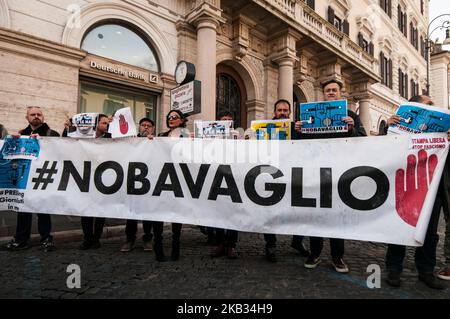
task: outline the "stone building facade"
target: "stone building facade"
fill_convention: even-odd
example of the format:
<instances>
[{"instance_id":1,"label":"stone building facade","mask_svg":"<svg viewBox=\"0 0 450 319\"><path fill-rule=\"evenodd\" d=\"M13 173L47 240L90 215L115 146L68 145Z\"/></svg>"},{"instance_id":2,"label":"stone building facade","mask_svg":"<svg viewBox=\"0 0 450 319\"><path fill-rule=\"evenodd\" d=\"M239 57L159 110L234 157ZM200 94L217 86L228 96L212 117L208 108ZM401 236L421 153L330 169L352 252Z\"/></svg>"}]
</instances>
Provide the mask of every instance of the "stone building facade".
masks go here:
<instances>
[{"instance_id":1,"label":"stone building facade","mask_svg":"<svg viewBox=\"0 0 450 319\"><path fill-rule=\"evenodd\" d=\"M218 109L230 109L234 114L239 126L247 128L251 120L272 118L274 101L280 98L288 99L295 104L323 99L319 83L336 78L345 84L345 95L351 108L359 113L367 131L376 136L398 104L426 87L425 37L428 20L429 0L151 0L45 0L0 0L0 121L12 132L25 126L25 105L39 105L45 108L46 119L52 127L61 130L64 119L82 111L110 113L119 107L130 106L137 122L142 115L154 118L160 131L165 129L165 117L170 107L170 90L176 87L174 71L178 61L185 60L196 65L196 79L202 81L201 112L191 118L213 120Z\"/></svg>"},{"instance_id":2,"label":"stone building facade","mask_svg":"<svg viewBox=\"0 0 450 319\"><path fill-rule=\"evenodd\" d=\"M430 92L436 105L446 109L450 109L450 51L444 49L439 45L435 47L434 51L431 55L431 59L430 61L431 65L430 70Z\"/></svg>"}]
</instances>

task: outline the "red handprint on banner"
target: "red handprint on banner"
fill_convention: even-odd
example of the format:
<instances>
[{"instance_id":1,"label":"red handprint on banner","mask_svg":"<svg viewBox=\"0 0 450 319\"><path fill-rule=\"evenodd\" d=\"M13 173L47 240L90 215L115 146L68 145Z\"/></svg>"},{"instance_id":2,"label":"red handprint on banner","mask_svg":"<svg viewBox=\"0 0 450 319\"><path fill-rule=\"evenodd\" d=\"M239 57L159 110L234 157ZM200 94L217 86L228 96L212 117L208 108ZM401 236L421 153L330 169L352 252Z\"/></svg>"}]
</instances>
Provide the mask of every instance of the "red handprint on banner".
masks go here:
<instances>
[{"instance_id":1,"label":"red handprint on banner","mask_svg":"<svg viewBox=\"0 0 450 319\"><path fill-rule=\"evenodd\" d=\"M432 155L428 158L427 152L424 150L420 150L418 154L417 173L417 188L416 185L416 155L409 155L407 159L406 180L406 189L405 186L405 171L402 169L397 170L396 174L395 183L396 207L397 213L405 222L414 227L416 226L421 212L424 201L428 191L428 185L431 184L435 169L438 163L438 159L436 155ZM429 179L429 184L427 180L427 172Z\"/></svg>"},{"instance_id":2,"label":"red handprint on banner","mask_svg":"<svg viewBox=\"0 0 450 319\"><path fill-rule=\"evenodd\" d=\"M119 125L121 134L126 134L128 131L128 124L124 116L125 115L119 115Z\"/></svg>"}]
</instances>

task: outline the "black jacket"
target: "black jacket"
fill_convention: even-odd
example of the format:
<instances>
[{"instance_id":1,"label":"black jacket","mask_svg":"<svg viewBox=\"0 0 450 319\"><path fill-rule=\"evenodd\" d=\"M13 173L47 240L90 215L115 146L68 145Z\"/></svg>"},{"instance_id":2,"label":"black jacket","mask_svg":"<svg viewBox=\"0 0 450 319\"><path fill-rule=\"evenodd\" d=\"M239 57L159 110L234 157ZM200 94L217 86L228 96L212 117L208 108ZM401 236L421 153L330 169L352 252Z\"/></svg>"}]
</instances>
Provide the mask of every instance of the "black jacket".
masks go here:
<instances>
[{"instance_id":1,"label":"black jacket","mask_svg":"<svg viewBox=\"0 0 450 319\"><path fill-rule=\"evenodd\" d=\"M4 139L8 134L7 131L1 123L0 125L0 139Z\"/></svg>"},{"instance_id":2,"label":"black jacket","mask_svg":"<svg viewBox=\"0 0 450 319\"><path fill-rule=\"evenodd\" d=\"M442 195L443 204L442 202L443 209L447 222L450 222L450 167L449 169L450 161L448 154L447 157L444 169L442 175L440 183L441 183L440 187L442 187L443 197Z\"/></svg>"},{"instance_id":3,"label":"black jacket","mask_svg":"<svg viewBox=\"0 0 450 319\"><path fill-rule=\"evenodd\" d=\"M170 129L169 131L163 132L158 134L158 137L169 137L169 135L171 131ZM179 137L179 138L183 138L184 137L181 133Z\"/></svg>"},{"instance_id":4,"label":"black jacket","mask_svg":"<svg viewBox=\"0 0 450 319\"><path fill-rule=\"evenodd\" d=\"M111 133L106 132L102 137L103 138L112 138L112 137ZM64 129L63 134L62 132L62 137L68 137L68 134L67 129Z\"/></svg>"},{"instance_id":5,"label":"black jacket","mask_svg":"<svg viewBox=\"0 0 450 319\"><path fill-rule=\"evenodd\" d=\"M60 135L59 133L53 130L51 130L49 126L45 123L43 123L38 129L34 130L32 129L30 125L29 125L24 129L19 131L19 134L28 136L32 134L38 134L41 136L46 136L59 137Z\"/></svg>"}]
</instances>

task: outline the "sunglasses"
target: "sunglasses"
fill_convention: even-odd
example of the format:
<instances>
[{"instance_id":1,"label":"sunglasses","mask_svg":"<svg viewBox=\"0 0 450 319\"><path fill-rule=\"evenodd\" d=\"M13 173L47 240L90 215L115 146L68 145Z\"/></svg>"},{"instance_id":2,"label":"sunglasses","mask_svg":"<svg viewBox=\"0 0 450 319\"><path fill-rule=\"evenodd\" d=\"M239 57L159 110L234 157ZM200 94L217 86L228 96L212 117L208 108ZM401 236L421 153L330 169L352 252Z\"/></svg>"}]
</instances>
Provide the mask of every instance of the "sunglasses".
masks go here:
<instances>
[{"instance_id":1,"label":"sunglasses","mask_svg":"<svg viewBox=\"0 0 450 319\"><path fill-rule=\"evenodd\" d=\"M180 117L176 116L170 116L169 115L168 120L175 120L180 119Z\"/></svg>"}]
</instances>

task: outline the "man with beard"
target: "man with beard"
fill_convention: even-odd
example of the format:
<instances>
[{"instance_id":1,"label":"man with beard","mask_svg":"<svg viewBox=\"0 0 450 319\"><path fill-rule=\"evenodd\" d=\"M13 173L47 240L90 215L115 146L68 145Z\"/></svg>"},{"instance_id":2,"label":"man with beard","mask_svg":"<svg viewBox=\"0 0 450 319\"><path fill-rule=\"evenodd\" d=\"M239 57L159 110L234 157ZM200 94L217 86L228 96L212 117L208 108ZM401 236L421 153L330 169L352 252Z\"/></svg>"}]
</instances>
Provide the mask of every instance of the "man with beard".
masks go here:
<instances>
[{"instance_id":1,"label":"man with beard","mask_svg":"<svg viewBox=\"0 0 450 319\"><path fill-rule=\"evenodd\" d=\"M283 99L279 99L274 105L274 115L273 120L289 119L291 114L291 106L289 101ZM276 253L276 234L264 234L264 238L266 243L265 250L266 257L268 261L273 262L277 262ZM309 257L309 252L305 249L302 242L303 240L303 236L298 236L294 235L290 246L297 250L301 256L305 257ZM292 122L292 128L291 133L292 139L296 139L297 134L294 130L294 125Z\"/></svg>"},{"instance_id":2,"label":"man with beard","mask_svg":"<svg viewBox=\"0 0 450 319\"><path fill-rule=\"evenodd\" d=\"M44 116L40 106L29 106L27 110L26 118L29 124L25 129L19 131L19 134L30 136L48 136L59 137L59 133L51 129L44 121ZM12 251L20 250L29 248L28 242L31 234L32 218L32 213L20 212L17 215L17 223L15 237L6 245L6 249ZM41 250L46 252L54 250L54 246L53 239L51 235L51 217L47 214L37 214L38 218L38 228L41 238L40 242L41 244Z\"/></svg>"},{"instance_id":3,"label":"man with beard","mask_svg":"<svg viewBox=\"0 0 450 319\"><path fill-rule=\"evenodd\" d=\"M348 132L337 132L318 134L309 134L301 132L302 122L298 120L295 124L295 130L297 131L298 139L317 139L340 138L346 138L363 136L367 136L366 132L362 124L358 115L351 110L347 110L347 116L343 117L342 121L346 123L348 127ZM345 243L343 239L335 238L330 238L330 250L332 258L332 264L337 273L348 273L349 269L343 259L345 248ZM321 261L320 257L323 247L323 238L319 237L310 237L310 246L311 254L305 262L304 267L308 269L315 269ZM323 93L325 101L333 101L342 99L343 83L333 79L322 84Z\"/></svg>"},{"instance_id":4,"label":"man with beard","mask_svg":"<svg viewBox=\"0 0 450 319\"><path fill-rule=\"evenodd\" d=\"M80 250L97 249L101 247L100 240L106 219L103 217L99 217L81 216L81 223L84 237L82 243L79 248ZM108 132L108 127L111 121L105 114L99 114L97 122L96 133L95 138L112 138L111 133Z\"/></svg>"},{"instance_id":5,"label":"man with beard","mask_svg":"<svg viewBox=\"0 0 450 319\"><path fill-rule=\"evenodd\" d=\"M130 252L134 248L138 226L138 220L127 220L125 232L126 234L126 242L122 246L120 252ZM154 121L148 118L142 118L139 122L139 130L138 137L146 137L151 139L154 134L155 125ZM143 251L152 251L152 237L153 239L152 230L153 222L144 220L142 222L144 234L142 240L143 238Z\"/></svg>"}]
</instances>

